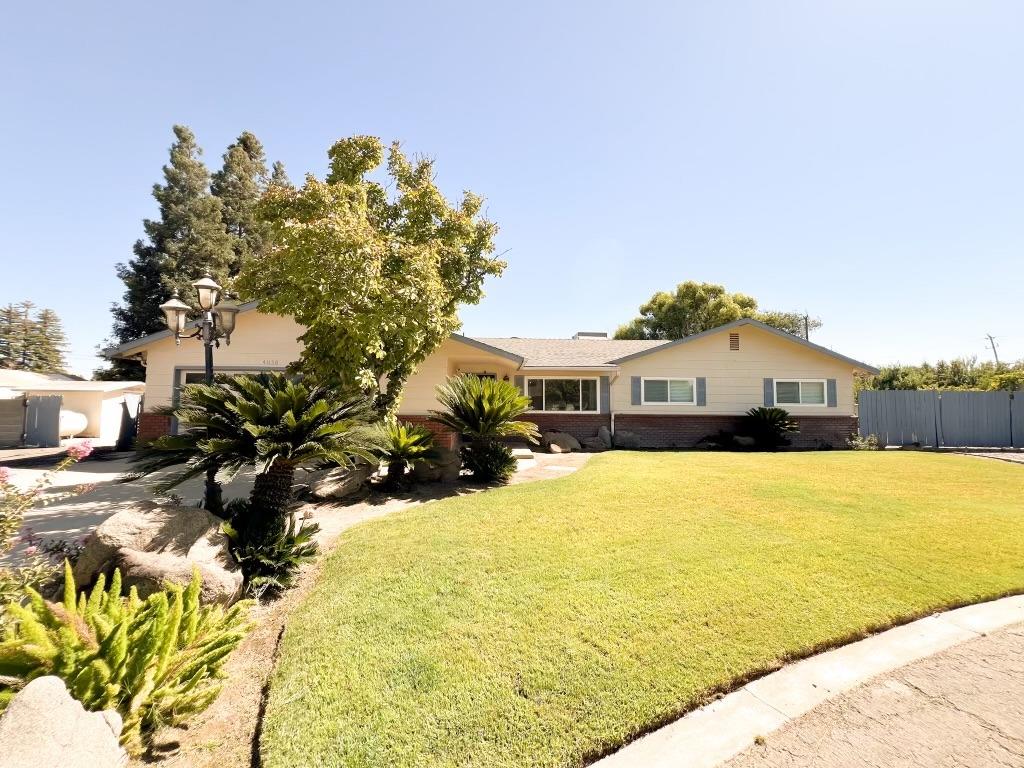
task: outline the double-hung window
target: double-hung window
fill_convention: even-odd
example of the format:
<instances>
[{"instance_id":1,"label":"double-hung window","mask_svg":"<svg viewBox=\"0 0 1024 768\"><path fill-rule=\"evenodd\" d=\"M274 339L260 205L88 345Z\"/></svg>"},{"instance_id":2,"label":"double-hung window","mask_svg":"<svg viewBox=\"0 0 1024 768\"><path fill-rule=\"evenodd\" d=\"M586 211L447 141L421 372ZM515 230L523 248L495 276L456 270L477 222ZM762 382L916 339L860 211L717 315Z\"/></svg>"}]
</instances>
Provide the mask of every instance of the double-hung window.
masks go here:
<instances>
[{"instance_id":1,"label":"double-hung window","mask_svg":"<svg viewBox=\"0 0 1024 768\"><path fill-rule=\"evenodd\" d=\"M775 404L780 406L787 405L826 405L826 382L822 380L775 380Z\"/></svg>"},{"instance_id":2,"label":"double-hung window","mask_svg":"<svg viewBox=\"0 0 1024 768\"><path fill-rule=\"evenodd\" d=\"M598 392L598 378L528 378L527 383L527 394L531 401L531 409L535 411L553 411L595 413L599 411Z\"/></svg>"},{"instance_id":3,"label":"double-hung window","mask_svg":"<svg viewBox=\"0 0 1024 768\"><path fill-rule=\"evenodd\" d=\"M696 398L695 392L696 388L696 380L692 378L679 379L673 378L643 378L642 383L642 404L695 404Z\"/></svg>"}]
</instances>

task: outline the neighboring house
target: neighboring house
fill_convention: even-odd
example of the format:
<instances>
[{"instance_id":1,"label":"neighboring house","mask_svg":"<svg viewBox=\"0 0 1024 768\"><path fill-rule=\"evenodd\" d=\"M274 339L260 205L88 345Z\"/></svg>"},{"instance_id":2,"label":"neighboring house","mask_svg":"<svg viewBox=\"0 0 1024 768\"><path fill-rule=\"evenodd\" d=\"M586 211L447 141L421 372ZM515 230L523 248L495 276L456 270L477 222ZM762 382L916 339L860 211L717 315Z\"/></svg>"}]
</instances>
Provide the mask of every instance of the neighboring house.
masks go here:
<instances>
[{"instance_id":1,"label":"neighboring house","mask_svg":"<svg viewBox=\"0 0 1024 768\"><path fill-rule=\"evenodd\" d=\"M31 396L61 396L60 411L62 418L58 426L58 431L70 429L57 437L75 436L92 438L99 445L113 444L117 441L126 410L133 418L143 394L144 383L135 381L88 381L62 374L46 374L24 371L2 369L0 373L0 400L10 400ZM5 438L24 431L24 424L20 430L6 423ZM68 418L71 412L84 416L84 422L80 417ZM3 439L5 444L11 443L10 439Z\"/></svg>"},{"instance_id":2,"label":"neighboring house","mask_svg":"<svg viewBox=\"0 0 1024 768\"><path fill-rule=\"evenodd\" d=\"M801 426L793 444L798 447L842 446L856 428L854 375L878 372L872 367L754 320L743 319L701 334L674 341L613 340L603 334L582 332L570 339L478 338L454 335L425 360L406 385L399 411L402 419L425 423L440 434L445 429L429 421L429 411L439 409L435 388L451 375L469 373L511 380L531 398L533 406L527 417L543 430L563 430L581 438L595 435L600 426L636 433L645 448L686 448L723 429L735 430L740 416L754 406L777 405L790 411ZM151 412L158 406L173 404L182 385L202 378L202 345L188 340L177 346L170 332L161 332L107 351L108 357L142 357L146 364L146 402L140 425L140 439L148 439L171 430L169 418ZM300 356L302 328L292 318L260 313L254 303L244 304L229 346L223 345L214 354L218 372L279 371Z\"/></svg>"}]
</instances>

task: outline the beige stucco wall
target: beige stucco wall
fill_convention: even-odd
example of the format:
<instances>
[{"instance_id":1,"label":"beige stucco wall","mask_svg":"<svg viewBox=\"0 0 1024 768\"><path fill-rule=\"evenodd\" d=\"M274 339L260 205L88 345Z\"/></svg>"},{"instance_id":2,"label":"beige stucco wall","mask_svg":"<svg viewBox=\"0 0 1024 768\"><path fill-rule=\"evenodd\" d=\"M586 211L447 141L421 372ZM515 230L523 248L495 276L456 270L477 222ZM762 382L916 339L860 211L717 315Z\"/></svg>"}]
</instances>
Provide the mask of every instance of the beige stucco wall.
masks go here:
<instances>
[{"instance_id":1,"label":"beige stucco wall","mask_svg":"<svg viewBox=\"0 0 1024 768\"><path fill-rule=\"evenodd\" d=\"M266 314L254 310L238 314L230 345L223 344L214 350L215 370L228 372L248 370L281 369L299 358L303 346L297 339L305 330L290 317ZM188 367L202 371L204 364L204 351L202 343L197 339L182 339L180 346L176 345L172 337L153 343L147 350L145 410L150 411L158 407L171 404L175 367Z\"/></svg>"},{"instance_id":2,"label":"beige stucco wall","mask_svg":"<svg viewBox=\"0 0 1024 768\"><path fill-rule=\"evenodd\" d=\"M481 350L450 338L422 363L406 384L398 412L403 415L424 415L440 407L436 397L436 387L448 377L461 373L494 374L500 379L507 375L511 380L516 374L516 363L508 358Z\"/></svg>"},{"instance_id":3,"label":"beige stucco wall","mask_svg":"<svg viewBox=\"0 0 1024 768\"><path fill-rule=\"evenodd\" d=\"M729 332L714 334L621 363L618 378L611 384L612 408L617 413L653 414L662 413L687 414L740 414L764 403L764 378L783 379L837 379L837 407L784 405L793 415L852 415L856 413L853 395L854 370L851 365L754 327L739 327L740 351L729 350ZM706 378L707 407L680 404L666 405L631 405L631 380L633 376L649 377Z\"/></svg>"}]
</instances>

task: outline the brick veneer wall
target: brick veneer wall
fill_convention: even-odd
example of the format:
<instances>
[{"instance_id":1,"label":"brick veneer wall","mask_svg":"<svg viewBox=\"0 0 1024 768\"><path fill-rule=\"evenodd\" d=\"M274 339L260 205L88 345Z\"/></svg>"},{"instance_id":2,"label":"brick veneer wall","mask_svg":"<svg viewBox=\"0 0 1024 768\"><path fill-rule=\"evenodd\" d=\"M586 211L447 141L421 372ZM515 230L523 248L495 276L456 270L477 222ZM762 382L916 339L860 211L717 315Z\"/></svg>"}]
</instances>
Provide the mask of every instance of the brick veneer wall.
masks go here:
<instances>
[{"instance_id":1,"label":"brick veneer wall","mask_svg":"<svg viewBox=\"0 0 1024 768\"><path fill-rule=\"evenodd\" d=\"M605 414L562 413L557 412L545 412L541 413L530 413L522 415L521 420L535 423L541 432L552 431L559 431L569 433L579 440L584 438L596 436L600 426L610 427L610 416Z\"/></svg>"},{"instance_id":2,"label":"brick veneer wall","mask_svg":"<svg viewBox=\"0 0 1024 768\"><path fill-rule=\"evenodd\" d=\"M435 441L435 445L453 450L458 446L458 436L455 431L444 425L430 419L430 417L422 415L398 415L399 420L427 427L434 435Z\"/></svg>"},{"instance_id":3,"label":"brick veneer wall","mask_svg":"<svg viewBox=\"0 0 1024 768\"><path fill-rule=\"evenodd\" d=\"M170 433L171 420L170 416L154 413L144 412L139 415L137 435L136 439L138 444L144 444L156 438Z\"/></svg>"},{"instance_id":4,"label":"brick veneer wall","mask_svg":"<svg viewBox=\"0 0 1024 768\"><path fill-rule=\"evenodd\" d=\"M720 415L657 415L619 414L615 420L615 430L632 432L639 436L643 448L692 448L704 438L716 435L721 429L736 434L740 433L741 417ZM845 448L847 438L857 431L857 418L850 416L795 416L800 428L800 432L791 436L791 447L801 449L827 448Z\"/></svg>"}]
</instances>

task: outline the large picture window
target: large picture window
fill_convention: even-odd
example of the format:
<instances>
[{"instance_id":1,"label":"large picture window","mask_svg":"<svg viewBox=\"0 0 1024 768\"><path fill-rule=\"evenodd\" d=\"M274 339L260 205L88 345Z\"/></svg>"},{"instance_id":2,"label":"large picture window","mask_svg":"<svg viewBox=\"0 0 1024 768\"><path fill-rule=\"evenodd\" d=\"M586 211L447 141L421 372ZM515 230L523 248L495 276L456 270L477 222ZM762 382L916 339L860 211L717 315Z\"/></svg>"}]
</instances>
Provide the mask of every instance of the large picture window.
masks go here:
<instances>
[{"instance_id":1,"label":"large picture window","mask_svg":"<svg viewBox=\"0 0 1024 768\"><path fill-rule=\"evenodd\" d=\"M642 404L695 404L696 380L691 378L683 379L655 378L643 378L642 383Z\"/></svg>"},{"instance_id":2,"label":"large picture window","mask_svg":"<svg viewBox=\"0 0 1024 768\"><path fill-rule=\"evenodd\" d=\"M775 380L775 405L826 405L826 382L822 380Z\"/></svg>"},{"instance_id":3,"label":"large picture window","mask_svg":"<svg viewBox=\"0 0 1024 768\"><path fill-rule=\"evenodd\" d=\"M538 411L586 412L595 413L599 411L598 392L598 380L594 378L528 378L527 383L527 394L531 400L531 410Z\"/></svg>"}]
</instances>

